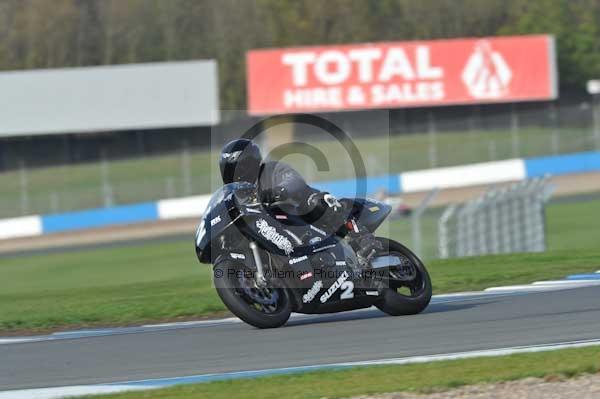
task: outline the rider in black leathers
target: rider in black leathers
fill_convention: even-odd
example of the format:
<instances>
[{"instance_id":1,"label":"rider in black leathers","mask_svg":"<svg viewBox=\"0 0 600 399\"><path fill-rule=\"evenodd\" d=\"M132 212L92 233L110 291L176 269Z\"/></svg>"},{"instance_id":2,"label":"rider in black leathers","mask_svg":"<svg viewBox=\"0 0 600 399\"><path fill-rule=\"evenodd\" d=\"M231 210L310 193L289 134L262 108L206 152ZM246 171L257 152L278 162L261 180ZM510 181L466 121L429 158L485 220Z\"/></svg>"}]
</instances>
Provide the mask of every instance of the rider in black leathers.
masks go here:
<instances>
[{"instance_id":1,"label":"rider in black leathers","mask_svg":"<svg viewBox=\"0 0 600 399\"><path fill-rule=\"evenodd\" d=\"M300 174L290 166L282 162L274 161L263 162L259 147L250 140L238 139L230 142L223 147L219 163L224 184L239 181L258 183L260 200L266 203L283 202L287 204L286 212L295 213L310 223L320 222L336 230L346 224L342 204L331 194L317 190L309 186ZM354 220L353 228L347 229L351 242L356 249L359 256L364 258L372 256L375 252L382 249L381 243L375 239L371 233Z\"/></svg>"}]
</instances>

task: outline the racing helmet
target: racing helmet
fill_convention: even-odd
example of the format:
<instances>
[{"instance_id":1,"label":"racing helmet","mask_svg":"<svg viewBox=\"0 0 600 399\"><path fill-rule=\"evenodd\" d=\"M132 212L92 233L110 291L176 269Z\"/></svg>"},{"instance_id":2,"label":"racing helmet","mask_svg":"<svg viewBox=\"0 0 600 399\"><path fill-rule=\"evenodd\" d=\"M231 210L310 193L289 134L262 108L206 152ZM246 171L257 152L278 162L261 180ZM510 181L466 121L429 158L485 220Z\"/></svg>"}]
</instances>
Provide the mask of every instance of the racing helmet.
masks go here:
<instances>
[{"instance_id":1,"label":"racing helmet","mask_svg":"<svg viewBox=\"0 0 600 399\"><path fill-rule=\"evenodd\" d=\"M260 165L262 161L262 157L258 145L251 141L246 139L236 139L226 144L221 151L219 163L223 183L227 184L240 181L254 183L258 180Z\"/></svg>"}]
</instances>

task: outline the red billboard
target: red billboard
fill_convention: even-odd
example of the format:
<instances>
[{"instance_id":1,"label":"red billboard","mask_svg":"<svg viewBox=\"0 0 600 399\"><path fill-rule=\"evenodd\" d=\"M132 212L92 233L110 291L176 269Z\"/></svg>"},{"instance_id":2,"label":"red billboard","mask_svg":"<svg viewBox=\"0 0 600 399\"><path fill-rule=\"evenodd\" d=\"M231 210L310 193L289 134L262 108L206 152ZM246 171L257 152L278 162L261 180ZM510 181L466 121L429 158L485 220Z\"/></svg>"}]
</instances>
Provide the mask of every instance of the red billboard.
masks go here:
<instances>
[{"instance_id":1,"label":"red billboard","mask_svg":"<svg viewBox=\"0 0 600 399\"><path fill-rule=\"evenodd\" d=\"M295 112L337 111L376 108L391 108L522 101L548 100L557 98L557 77L553 36L547 35L523 36L358 44L255 50L247 52L247 87L249 113L254 115Z\"/></svg>"}]
</instances>

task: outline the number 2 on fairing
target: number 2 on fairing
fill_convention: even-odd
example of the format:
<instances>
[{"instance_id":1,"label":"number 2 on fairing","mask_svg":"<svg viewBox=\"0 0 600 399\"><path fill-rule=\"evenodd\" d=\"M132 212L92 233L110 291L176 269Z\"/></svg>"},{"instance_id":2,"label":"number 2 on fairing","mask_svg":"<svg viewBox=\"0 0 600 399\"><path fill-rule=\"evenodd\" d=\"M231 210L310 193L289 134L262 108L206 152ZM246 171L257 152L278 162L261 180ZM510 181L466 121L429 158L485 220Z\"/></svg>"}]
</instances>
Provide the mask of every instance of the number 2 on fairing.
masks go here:
<instances>
[{"instance_id":1,"label":"number 2 on fairing","mask_svg":"<svg viewBox=\"0 0 600 399\"><path fill-rule=\"evenodd\" d=\"M346 281L339 287L343 290L340 295L340 299L350 299L354 298L354 294L353 291L354 287L354 283L351 281Z\"/></svg>"}]
</instances>

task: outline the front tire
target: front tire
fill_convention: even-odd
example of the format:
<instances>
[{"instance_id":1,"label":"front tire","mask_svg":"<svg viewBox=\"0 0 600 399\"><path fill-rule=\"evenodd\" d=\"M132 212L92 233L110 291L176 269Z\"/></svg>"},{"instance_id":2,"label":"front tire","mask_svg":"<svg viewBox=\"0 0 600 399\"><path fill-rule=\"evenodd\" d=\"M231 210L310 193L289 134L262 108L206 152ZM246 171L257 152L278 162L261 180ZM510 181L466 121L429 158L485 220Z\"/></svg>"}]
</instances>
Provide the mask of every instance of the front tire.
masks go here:
<instances>
[{"instance_id":1,"label":"front tire","mask_svg":"<svg viewBox=\"0 0 600 399\"><path fill-rule=\"evenodd\" d=\"M291 314L292 308L291 301L286 290L282 288L268 288L262 289L256 286L252 273L242 265L229 261L224 261L214 266L214 276L219 276L219 280L215 279L215 285L218 295L229 310L240 319L253 326L262 329L279 327L286 323Z\"/></svg>"},{"instance_id":2,"label":"front tire","mask_svg":"<svg viewBox=\"0 0 600 399\"><path fill-rule=\"evenodd\" d=\"M382 301L376 304L380 310L392 316L411 315L421 313L428 305L431 299L432 293L432 286L430 277L422 261L411 251L400 243L383 238L378 238L387 249L389 255L398 254L408 259L416 269L416 276L412 282L408 283L395 283L391 280L388 288L383 289ZM411 292L409 295L398 292L404 288Z\"/></svg>"}]
</instances>

